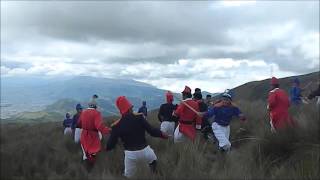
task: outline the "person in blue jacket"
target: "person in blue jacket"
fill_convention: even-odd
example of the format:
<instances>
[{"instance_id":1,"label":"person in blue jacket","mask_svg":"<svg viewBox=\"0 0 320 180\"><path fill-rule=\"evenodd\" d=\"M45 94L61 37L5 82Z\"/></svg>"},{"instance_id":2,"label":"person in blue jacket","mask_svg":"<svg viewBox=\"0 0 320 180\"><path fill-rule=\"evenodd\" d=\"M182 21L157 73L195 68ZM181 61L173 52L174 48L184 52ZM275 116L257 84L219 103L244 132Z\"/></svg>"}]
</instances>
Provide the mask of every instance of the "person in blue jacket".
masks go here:
<instances>
[{"instance_id":1,"label":"person in blue jacket","mask_svg":"<svg viewBox=\"0 0 320 180\"><path fill-rule=\"evenodd\" d=\"M245 121L246 119L238 107L234 106L231 102L232 102L232 96L228 93L223 93L222 97L220 102L216 104L207 111L204 115L205 118L209 118L214 117L214 121L211 126L212 126L212 130L215 136L219 143L219 149L222 151L229 151L231 147L231 142L229 141L230 131L230 125L229 125L231 121L234 116L239 118L240 120Z\"/></svg>"},{"instance_id":2,"label":"person in blue jacket","mask_svg":"<svg viewBox=\"0 0 320 180\"><path fill-rule=\"evenodd\" d=\"M290 90L290 100L291 104L296 105L300 105L302 102L302 94L301 96L302 89L300 87L300 82L298 78L295 78L293 81L293 85Z\"/></svg>"},{"instance_id":3,"label":"person in blue jacket","mask_svg":"<svg viewBox=\"0 0 320 180\"><path fill-rule=\"evenodd\" d=\"M78 104L77 103L76 108L77 113L73 116L72 129L72 130L74 134L74 140L77 144L80 140L81 132L82 131L81 128L79 128L77 127L79 118L80 118L81 113L83 109L84 108L80 105L82 104Z\"/></svg>"},{"instance_id":4,"label":"person in blue jacket","mask_svg":"<svg viewBox=\"0 0 320 180\"><path fill-rule=\"evenodd\" d=\"M143 105L139 108L138 113L142 113L145 117L146 119L147 115L147 112L146 101L143 101L142 104Z\"/></svg>"},{"instance_id":5,"label":"person in blue jacket","mask_svg":"<svg viewBox=\"0 0 320 180\"><path fill-rule=\"evenodd\" d=\"M65 117L66 117L63 122L64 132L64 134L72 134L72 130L71 127L72 129L73 118L72 120L71 116L69 112L67 112Z\"/></svg>"}]
</instances>

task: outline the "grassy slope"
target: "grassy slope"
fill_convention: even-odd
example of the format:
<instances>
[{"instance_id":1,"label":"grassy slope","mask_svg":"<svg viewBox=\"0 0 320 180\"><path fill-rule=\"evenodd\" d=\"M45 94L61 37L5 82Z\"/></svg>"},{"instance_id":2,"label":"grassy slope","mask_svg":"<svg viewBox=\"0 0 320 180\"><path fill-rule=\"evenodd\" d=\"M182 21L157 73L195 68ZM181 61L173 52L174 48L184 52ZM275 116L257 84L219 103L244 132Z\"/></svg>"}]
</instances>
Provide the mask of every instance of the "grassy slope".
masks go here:
<instances>
[{"instance_id":1,"label":"grassy slope","mask_svg":"<svg viewBox=\"0 0 320 180\"><path fill-rule=\"evenodd\" d=\"M147 169L140 169L137 178L151 178L155 179L166 178L187 178L191 179L200 178L281 178L299 179L303 178L310 179L319 177L320 146L319 129L319 112L314 105L307 105L299 109L293 108L294 117L298 120L300 127L295 131L290 131L276 136L269 133L269 128L264 103L260 102L240 104L248 119L248 123L242 124L237 120L233 121L231 127L231 138L233 142L233 148L230 154L224 155L218 152L215 145L210 142L205 142L199 137L194 144L189 143L176 145L170 140L164 140L148 137L148 141L157 154L159 160L158 173L152 176ZM2 124L1 129L1 179L69 179L73 178L78 179L98 179L121 178L123 167L123 150L120 144L111 152L100 152L96 166L91 174L87 174L81 163L81 151L79 145L73 143L70 137L64 137L60 123L49 122L40 124ZM160 126L155 117L157 112L153 112L149 120L154 126ZM263 140L246 140L242 137L254 137ZM109 125L116 117L104 119ZM240 126L247 131L238 131Z\"/></svg>"}]
</instances>

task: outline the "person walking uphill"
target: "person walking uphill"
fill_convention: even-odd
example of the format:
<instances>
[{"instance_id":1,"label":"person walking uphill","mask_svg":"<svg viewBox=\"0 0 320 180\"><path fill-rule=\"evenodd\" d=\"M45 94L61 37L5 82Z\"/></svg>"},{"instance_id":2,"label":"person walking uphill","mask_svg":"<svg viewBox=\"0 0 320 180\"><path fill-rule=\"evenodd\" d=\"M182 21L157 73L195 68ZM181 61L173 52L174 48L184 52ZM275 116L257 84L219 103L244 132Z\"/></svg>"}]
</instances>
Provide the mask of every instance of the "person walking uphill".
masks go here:
<instances>
[{"instance_id":1,"label":"person walking uphill","mask_svg":"<svg viewBox=\"0 0 320 180\"><path fill-rule=\"evenodd\" d=\"M83 152L83 160L85 160L87 164L87 170L89 171L93 168L95 161L96 153L100 152L101 146L100 138L99 136L99 132L106 135L106 134L110 133L110 129L103 124L102 120L102 116L100 112L95 109L97 109L97 105L96 100L97 96L95 94L89 104L89 108L86 109L81 113L78 124L78 127L82 129L80 141Z\"/></svg>"},{"instance_id":2,"label":"person walking uphill","mask_svg":"<svg viewBox=\"0 0 320 180\"><path fill-rule=\"evenodd\" d=\"M115 123L112 127L112 131L107 143L106 152L112 150L116 145L119 137L123 143L125 151L124 166L125 164L124 176L128 177L132 177L135 173L137 168L138 162L144 162L149 165L152 171L155 171L156 166L157 158L152 148L147 144L145 136L145 130L152 136L166 139L168 137L158 129L151 126L144 118L143 114L139 113L133 113L132 105L125 96L121 96L116 99L116 105L119 110L121 114L121 119Z\"/></svg>"},{"instance_id":3,"label":"person walking uphill","mask_svg":"<svg viewBox=\"0 0 320 180\"><path fill-rule=\"evenodd\" d=\"M302 93L301 95L302 89L300 87L300 82L298 78L295 78L293 81L293 85L290 90L290 102L295 105L300 105L302 102Z\"/></svg>"},{"instance_id":4,"label":"person walking uphill","mask_svg":"<svg viewBox=\"0 0 320 180\"><path fill-rule=\"evenodd\" d=\"M143 101L142 104L143 105L139 108L138 113L142 113L146 118L147 116L147 112L146 101Z\"/></svg>"},{"instance_id":5,"label":"person walking uphill","mask_svg":"<svg viewBox=\"0 0 320 180\"><path fill-rule=\"evenodd\" d=\"M271 132L275 132L281 129L285 129L287 127L292 127L294 126L294 122L292 118L290 116L288 110L290 105L289 100L287 93L283 90L279 88L279 83L277 78L273 77L272 76L271 83L271 91L269 92L268 99L268 104L267 109L269 110L270 118Z\"/></svg>"},{"instance_id":6,"label":"person walking uphill","mask_svg":"<svg viewBox=\"0 0 320 180\"><path fill-rule=\"evenodd\" d=\"M77 126L81 113L83 109L81 105L82 104L78 104L77 103L76 108L77 113L73 116L72 121L73 119L72 125L72 129L74 133L74 140L77 144L80 140L81 130L80 128L77 128Z\"/></svg>"},{"instance_id":7,"label":"person walking uphill","mask_svg":"<svg viewBox=\"0 0 320 180\"><path fill-rule=\"evenodd\" d=\"M183 98L182 102L178 105L177 109L173 112L173 116L175 116L179 118L178 125L174 133L174 141L175 143L182 142L187 140L187 138L193 141L195 141L194 140L196 136L196 129L200 130L201 128L201 120L202 118L196 113L199 112L199 107L198 103L194 100L192 98L191 89L187 86L185 86L185 88L182 93L182 98Z\"/></svg>"},{"instance_id":8,"label":"person walking uphill","mask_svg":"<svg viewBox=\"0 0 320 180\"><path fill-rule=\"evenodd\" d=\"M64 135L68 134L72 134L72 121L70 113L68 113L70 112L66 113L65 117L67 118L65 119L64 119L63 123L64 131Z\"/></svg>"},{"instance_id":9,"label":"person walking uphill","mask_svg":"<svg viewBox=\"0 0 320 180\"><path fill-rule=\"evenodd\" d=\"M212 130L215 136L219 143L219 149L222 151L229 151L231 147L231 142L229 141L230 131L230 123L232 119L234 116L238 117L241 121L245 121L246 119L238 107L234 106L231 102L232 102L232 98L231 94L227 93L223 93L220 103L210 108L203 116L206 118L214 117L214 121L211 126L212 126Z\"/></svg>"},{"instance_id":10,"label":"person walking uphill","mask_svg":"<svg viewBox=\"0 0 320 180\"><path fill-rule=\"evenodd\" d=\"M174 105L173 102L174 99L172 94L169 90L166 94L166 99L167 103L162 104L160 107L158 114L158 118L161 123L160 128L160 130L168 135L173 137L174 132L175 128L175 121L176 121L172 116L173 111L177 108L177 105Z\"/></svg>"}]
</instances>

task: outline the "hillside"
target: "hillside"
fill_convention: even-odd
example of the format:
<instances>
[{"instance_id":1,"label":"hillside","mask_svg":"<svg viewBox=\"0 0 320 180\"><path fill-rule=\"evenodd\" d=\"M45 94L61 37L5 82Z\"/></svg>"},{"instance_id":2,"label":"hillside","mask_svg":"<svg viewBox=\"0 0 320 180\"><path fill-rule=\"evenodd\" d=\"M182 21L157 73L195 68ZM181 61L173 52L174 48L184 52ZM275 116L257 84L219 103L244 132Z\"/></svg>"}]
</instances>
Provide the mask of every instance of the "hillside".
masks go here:
<instances>
[{"instance_id":1,"label":"hillside","mask_svg":"<svg viewBox=\"0 0 320 180\"><path fill-rule=\"evenodd\" d=\"M247 83L237 87L233 89L233 90L235 94L235 99L236 101L240 100L253 101L260 100L264 101L267 99L268 93L270 89L270 79L266 79L266 80L250 82ZM301 83L301 87L305 87L309 82L313 82L303 93L306 97L310 92L310 91L316 88L318 83L320 79L320 72L315 72L313 73L297 76L282 78L279 79L280 85L280 87L284 89L288 92L289 92L289 90L292 85L292 81L295 77L299 78Z\"/></svg>"},{"instance_id":2,"label":"hillside","mask_svg":"<svg viewBox=\"0 0 320 180\"><path fill-rule=\"evenodd\" d=\"M232 151L227 154L220 154L215 144L210 141L204 141L198 132L196 143L173 144L172 140L163 140L147 136L147 140L158 156L158 169L156 174L152 174L146 169L140 168L135 178L140 179L266 179L316 179L320 176L319 165L320 160L319 111L313 104L305 105L298 109L291 109L293 117L297 120L299 127L294 130L282 132L278 134L271 134L266 110L263 103L257 101L249 103L240 102L240 107L249 119L246 123L241 123L237 120L231 123L231 133ZM123 169L123 149L121 143L111 152L102 151L98 156L96 165L91 173L87 173L81 161L81 149L79 145L74 143L70 136L63 136L63 130L60 122L48 122L31 124L19 123L12 123L2 124L0 133L1 155L1 179L125 179L121 176ZM157 111L151 111L148 120L154 127L159 127L159 123L156 118ZM105 118L105 123L109 125L118 118L116 117ZM108 137L104 137L102 144L104 148Z\"/></svg>"}]
</instances>

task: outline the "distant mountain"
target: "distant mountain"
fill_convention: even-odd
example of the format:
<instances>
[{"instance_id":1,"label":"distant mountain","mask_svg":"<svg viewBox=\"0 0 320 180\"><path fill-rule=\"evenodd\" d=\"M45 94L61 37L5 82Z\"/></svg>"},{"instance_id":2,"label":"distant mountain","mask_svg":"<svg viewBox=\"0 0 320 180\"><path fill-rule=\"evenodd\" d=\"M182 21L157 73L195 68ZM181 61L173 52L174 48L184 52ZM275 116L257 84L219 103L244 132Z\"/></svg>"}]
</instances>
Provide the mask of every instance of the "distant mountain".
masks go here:
<instances>
[{"instance_id":1,"label":"distant mountain","mask_svg":"<svg viewBox=\"0 0 320 180\"><path fill-rule=\"evenodd\" d=\"M266 101L268 94L270 90L270 79L264 79L266 80L259 81L255 81L246 83L231 90L233 91L235 96L235 100L245 100L250 101L261 100ZM281 88L285 90L289 93L289 91L292 85L292 80L296 77L298 77L301 83L301 87L305 87L308 83L312 82L312 83L303 93L304 95L308 95L308 94L311 90L316 88L318 83L320 79L320 72L313 72L315 73L311 73L303 75L288 77L279 79L280 87Z\"/></svg>"},{"instance_id":2,"label":"distant mountain","mask_svg":"<svg viewBox=\"0 0 320 180\"><path fill-rule=\"evenodd\" d=\"M132 80L119 79L101 78L82 76L70 78L53 78L31 77L1 77L1 117L4 117L26 111L39 111L43 110L51 112L60 112L64 113L73 110L76 104L80 102L85 108L90 98L93 94L98 94L99 98L98 102L103 111L104 115L110 115L113 113L117 113L114 103L117 96L124 95L128 97L133 104L135 109L139 108L143 100L147 100L147 105L149 109L158 108L161 103L166 99L164 97L165 91L148 84L139 82Z\"/></svg>"}]
</instances>

